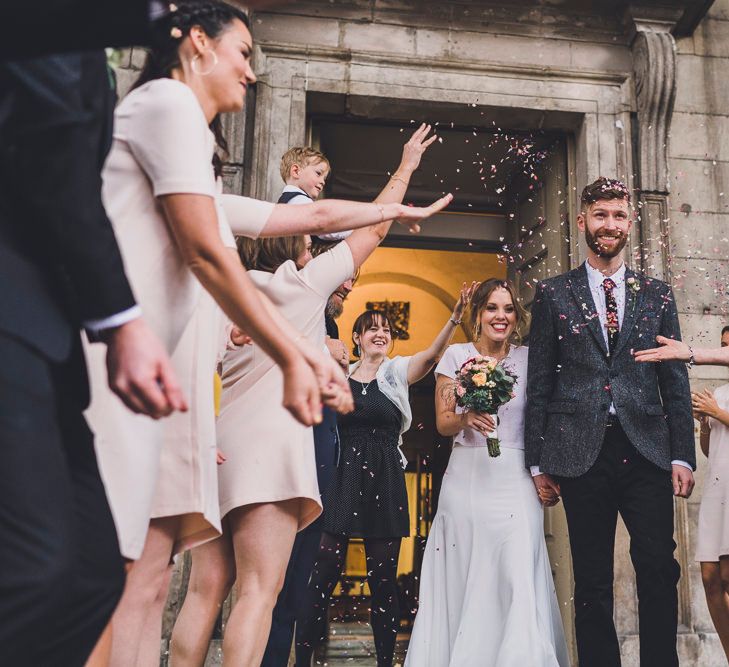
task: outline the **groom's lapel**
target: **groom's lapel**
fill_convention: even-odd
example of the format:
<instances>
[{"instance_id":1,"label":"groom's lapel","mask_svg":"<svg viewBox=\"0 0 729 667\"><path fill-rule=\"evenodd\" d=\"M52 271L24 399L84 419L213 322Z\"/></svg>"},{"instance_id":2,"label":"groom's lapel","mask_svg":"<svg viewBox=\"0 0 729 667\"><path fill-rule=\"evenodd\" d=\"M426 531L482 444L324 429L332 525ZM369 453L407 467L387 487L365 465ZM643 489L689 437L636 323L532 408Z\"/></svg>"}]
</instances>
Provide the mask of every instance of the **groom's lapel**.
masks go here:
<instances>
[{"instance_id":1,"label":"groom's lapel","mask_svg":"<svg viewBox=\"0 0 729 667\"><path fill-rule=\"evenodd\" d=\"M600 319L596 309L590 288L586 269L584 264L572 272L572 276L570 282L570 286L574 297L588 328L594 337L596 342L604 354L608 356L608 351L604 337L602 332Z\"/></svg>"},{"instance_id":2,"label":"groom's lapel","mask_svg":"<svg viewBox=\"0 0 729 667\"><path fill-rule=\"evenodd\" d=\"M637 315L640 311L643 299L644 290L644 284L640 276L630 269L626 269L625 276L625 310L623 316L623 320L614 354L616 356L621 352L630 338L636 321Z\"/></svg>"}]
</instances>

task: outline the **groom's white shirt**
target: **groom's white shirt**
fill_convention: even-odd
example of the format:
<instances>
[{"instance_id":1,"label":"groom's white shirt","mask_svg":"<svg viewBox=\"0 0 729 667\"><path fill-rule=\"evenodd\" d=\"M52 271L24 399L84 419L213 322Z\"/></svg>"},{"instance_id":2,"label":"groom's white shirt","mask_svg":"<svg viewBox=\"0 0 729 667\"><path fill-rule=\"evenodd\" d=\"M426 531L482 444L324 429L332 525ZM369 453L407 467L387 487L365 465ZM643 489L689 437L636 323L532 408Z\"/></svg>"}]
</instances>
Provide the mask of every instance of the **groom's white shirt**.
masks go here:
<instances>
[{"instance_id":1,"label":"groom's white shirt","mask_svg":"<svg viewBox=\"0 0 729 667\"><path fill-rule=\"evenodd\" d=\"M602 284L606 278L612 279L616 286L613 292L617 305L619 326L622 329L626 298L626 284L625 277L626 267L624 262L614 274L608 276L591 266L590 261L585 262L589 285L600 322L606 346L608 346L607 319L605 292ZM530 470L533 477L541 473L539 466L531 466ZM672 463L692 469L689 464L681 460L673 460ZM608 413L615 416L616 410L612 401Z\"/></svg>"},{"instance_id":2,"label":"groom's white shirt","mask_svg":"<svg viewBox=\"0 0 729 667\"><path fill-rule=\"evenodd\" d=\"M604 274L590 265L589 261L585 261L585 265L587 272L589 284L595 306L600 320L602 333L607 347L609 346L607 328L607 323L606 300L603 284L604 280L608 278L612 279L616 286L613 292L616 301L618 313L619 328L622 328L626 300L625 281L626 267L624 263L613 275L609 276ZM616 411L612 402L609 412L614 415Z\"/></svg>"}]
</instances>

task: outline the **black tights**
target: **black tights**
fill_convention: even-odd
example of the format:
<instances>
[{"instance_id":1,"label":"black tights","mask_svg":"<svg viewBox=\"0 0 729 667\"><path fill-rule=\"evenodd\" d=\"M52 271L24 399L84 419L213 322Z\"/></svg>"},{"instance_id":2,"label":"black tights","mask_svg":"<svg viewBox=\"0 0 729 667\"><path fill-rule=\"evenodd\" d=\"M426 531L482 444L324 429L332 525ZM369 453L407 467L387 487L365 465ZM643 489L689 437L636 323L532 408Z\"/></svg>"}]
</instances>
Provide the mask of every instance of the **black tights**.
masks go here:
<instances>
[{"instance_id":1,"label":"black tights","mask_svg":"<svg viewBox=\"0 0 729 667\"><path fill-rule=\"evenodd\" d=\"M396 579L401 537L381 539L369 538L364 539L368 582L371 594L370 618L374 636L378 667L391 667L393 659L400 616ZM347 537L323 533L317 560L311 576L298 625L296 653L296 667L309 667L315 647L326 640L324 633L330 598L342 572L348 543Z\"/></svg>"}]
</instances>

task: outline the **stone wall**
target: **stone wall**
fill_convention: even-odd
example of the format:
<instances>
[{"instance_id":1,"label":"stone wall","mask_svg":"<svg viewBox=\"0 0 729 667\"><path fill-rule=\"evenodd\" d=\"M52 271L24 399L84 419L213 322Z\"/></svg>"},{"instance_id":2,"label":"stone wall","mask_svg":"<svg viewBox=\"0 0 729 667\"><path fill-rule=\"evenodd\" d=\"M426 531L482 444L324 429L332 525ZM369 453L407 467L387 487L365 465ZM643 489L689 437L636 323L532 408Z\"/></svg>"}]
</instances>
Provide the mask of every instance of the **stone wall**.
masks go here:
<instances>
[{"instance_id":1,"label":"stone wall","mask_svg":"<svg viewBox=\"0 0 729 667\"><path fill-rule=\"evenodd\" d=\"M677 91L669 144L670 193L670 241L671 267L684 335L698 346L718 347L721 328L729 322L729 89L725 83L729 64L729 0L717 0L692 36L677 40ZM698 564L692 561L687 575L690 588L692 629L698 639L695 665L720 665L725 661L706 606ZM689 556L693 559L699 506L707 462L697 447L699 466L696 489L688 503L687 522ZM725 368L697 367L691 371L692 388L715 387L729 379Z\"/></svg>"}]
</instances>

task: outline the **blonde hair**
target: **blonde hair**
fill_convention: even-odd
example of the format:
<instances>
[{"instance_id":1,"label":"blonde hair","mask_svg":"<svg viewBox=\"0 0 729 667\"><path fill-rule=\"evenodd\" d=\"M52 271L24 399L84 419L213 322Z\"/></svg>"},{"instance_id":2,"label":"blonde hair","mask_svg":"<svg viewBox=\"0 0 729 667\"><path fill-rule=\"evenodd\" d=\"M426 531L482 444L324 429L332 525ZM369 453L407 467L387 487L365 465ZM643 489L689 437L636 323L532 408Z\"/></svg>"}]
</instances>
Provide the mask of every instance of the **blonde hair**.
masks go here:
<instances>
[{"instance_id":1,"label":"blonde hair","mask_svg":"<svg viewBox=\"0 0 729 667\"><path fill-rule=\"evenodd\" d=\"M322 162L330 169L330 163L324 154L317 150L310 147L294 147L285 152L281 159L280 169L280 173L284 182L287 182L290 177L292 167L296 164L303 168L311 164Z\"/></svg>"}]
</instances>

